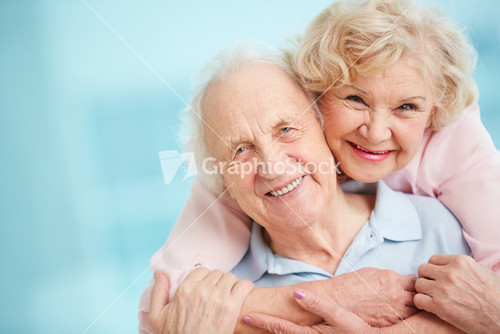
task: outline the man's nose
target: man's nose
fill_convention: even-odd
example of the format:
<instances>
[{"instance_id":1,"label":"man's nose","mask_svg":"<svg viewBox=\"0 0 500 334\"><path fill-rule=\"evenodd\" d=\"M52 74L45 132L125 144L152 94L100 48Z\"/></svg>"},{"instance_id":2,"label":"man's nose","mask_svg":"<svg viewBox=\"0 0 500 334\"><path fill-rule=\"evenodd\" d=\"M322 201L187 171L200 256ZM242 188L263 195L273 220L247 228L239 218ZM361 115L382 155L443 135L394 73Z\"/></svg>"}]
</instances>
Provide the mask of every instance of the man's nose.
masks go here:
<instances>
[{"instance_id":1,"label":"man's nose","mask_svg":"<svg viewBox=\"0 0 500 334\"><path fill-rule=\"evenodd\" d=\"M287 172L287 165L286 161L287 157L286 153L282 150L279 144L275 144L270 147L260 152L259 155L257 170L258 175L262 176L266 178L271 179L279 176Z\"/></svg>"}]
</instances>

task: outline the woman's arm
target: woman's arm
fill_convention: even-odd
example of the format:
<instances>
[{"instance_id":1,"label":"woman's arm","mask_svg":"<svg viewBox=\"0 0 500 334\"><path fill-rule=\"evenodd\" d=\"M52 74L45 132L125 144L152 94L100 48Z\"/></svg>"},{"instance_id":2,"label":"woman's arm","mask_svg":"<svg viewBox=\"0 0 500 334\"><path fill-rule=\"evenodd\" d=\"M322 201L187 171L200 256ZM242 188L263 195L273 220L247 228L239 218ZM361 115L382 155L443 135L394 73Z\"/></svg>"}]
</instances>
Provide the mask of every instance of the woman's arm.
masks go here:
<instances>
[{"instance_id":1,"label":"woman's arm","mask_svg":"<svg viewBox=\"0 0 500 334\"><path fill-rule=\"evenodd\" d=\"M244 317L243 321L250 326L266 330L272 333L289 334L300 334L334 333L355 334L361 333L368 334L392 334L437 333L443 334L450 333L463 333L463 332L429 313L425 312L420 312L397 324L387 327L379 328L371 326L355 314L332 302L311 292L296 290L294 293L296 303L303 309L307 311L315 314L325 320L323 323L311 326L301 326L286 320L264 314L258 313L250 314Z\"/></svg>"},{"instance_id":2,"label":"woman's arm","mask_svg":"<svg viewBox=\"0 0 500 334\"><path fill-rule=\"evenodd\" d=\"M293 301L293 289L303 287L317 291L323 295L332 295L336 303L341 304L375 323L385 327L401 320L397 317L405 318L417 312L414 308L406 305L412 302L414 293L413 289L415 278L410 276L403 276L391 271L368 268L338 276L328 280L304 283L293 286L268 288L253 288L249 280L239 280L231 273L224 274L220 271L211 271L206 268L198 268L188 276L179 288L173 300L169 302L168 293L169 288L168 279L164 273L157 271L147 320L152 334L202 330L205 333L231 333L235 331L239 333L255 333L256 329L238 320L247 312L268 312L275 315L284 316L302 324L314 324L322 320L321 317L306 311Z\"/></svg>"},{"instance_id":3,"label":"woman's arm","mask_svg":"<svg viewBox=\"0 0 500 334\"><path fill-rule=\"evenodd\" d=\"M487 266L500 273L500 220L500 207L496 202L500 196L500 151L498 151L481 121L479 107L476 103L464 110L462 118L438 131L427 131L420 149L414 159L404 168L389 175L384 181L393 189L405 192L434 197L438 198L455 215L462 225L465 238L471 249L472 255L476 261Z\"/></svg>"},{"instance_id":4,"label":"woman's arm","mask_svg":"<svg viewBox=\"0 0 500 334\"><path fill-rule=\"evenodd\" d=\"M289 320L302 325L311 325L323 320L316 315L306 311L293 301L293 293L295 289L307 289L323 296L333 303L341 306L355 313L373 326L390 326L416 313L413 303L415 277L400 275L392 271L373 268L365 268L357 271L341 275L325 280L303 283L291 286L260 288L254 288L245 301L242 308L241 316L254 312L265 313ZM236 333L255 333L255 328L248 326L243 322L238 322Z\"/></svg>"}]
</instances>

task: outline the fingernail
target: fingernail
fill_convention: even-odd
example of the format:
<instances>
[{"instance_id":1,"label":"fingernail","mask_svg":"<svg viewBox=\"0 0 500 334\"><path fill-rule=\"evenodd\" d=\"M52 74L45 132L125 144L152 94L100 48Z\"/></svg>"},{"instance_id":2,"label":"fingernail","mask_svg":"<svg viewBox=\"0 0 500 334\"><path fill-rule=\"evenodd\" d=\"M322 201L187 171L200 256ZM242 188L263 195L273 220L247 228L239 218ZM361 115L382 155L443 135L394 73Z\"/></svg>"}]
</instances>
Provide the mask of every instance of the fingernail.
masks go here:
<instances>
[{"instance_id":1,"label":"fingernail","mask_svg":"<svg viewBox=\"0 0 500 334\"><path fill-rule=\"evenodd\" d=\"M253 320L251 317L247 316L243 316L242 321L243 319L243 322L247 323L251 323Z\"/></svg>"},{"instance_id":2,"label":"fingernail","mask_svg":"<svg viewBox=\"0 0 500 334\"><path fill-rule=\"evenodd\" d=\"M155 270L154 275L155 280L158 280L159 276L159 272L157 270L156 272Z\"/></svg>"},{"instance_id":3,"label":"fingernail","mask_svg":"<svg viewBox=\"0 0 500 334\"><path fill-rule=\"evenodd\" d=\"M305 294L306 293L300 290L294 290L294 295L297 299L301 299L300 300L304 298Z\"/></svg>"}]
</instances>

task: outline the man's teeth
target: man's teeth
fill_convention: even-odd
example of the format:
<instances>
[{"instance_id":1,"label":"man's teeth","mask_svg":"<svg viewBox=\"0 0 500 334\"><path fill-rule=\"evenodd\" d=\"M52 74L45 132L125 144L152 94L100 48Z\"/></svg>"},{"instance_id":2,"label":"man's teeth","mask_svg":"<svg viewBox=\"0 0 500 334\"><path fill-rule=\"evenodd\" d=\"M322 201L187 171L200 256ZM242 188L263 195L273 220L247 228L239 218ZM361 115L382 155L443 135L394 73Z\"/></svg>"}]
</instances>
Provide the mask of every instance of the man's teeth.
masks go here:
<instances>
[{"instance_id":1,"label":"man's teeth","mask_svg":"<svg viewBox=\"0 0 500 334\"><path fill-rule=\"evenodd\" d=\"M296 179L291 183L279 190L270 192L271 195L277 197L275 196L280 196L286 194L296 188L300 183L303 177L300 177Z\"/></svg>"},{"instance_id":2,"label":"man's teeth","mask_svg":"<svg viewBox=\"0 0 500 334\"><path fill-rule=\"evenodd\" d=\"M385 154L389 152L389 151L374 152L370 151L367 150L363 148L356 144L354 144L356 148L367 153L374 154Z\"/></svg>"}]
</instances>

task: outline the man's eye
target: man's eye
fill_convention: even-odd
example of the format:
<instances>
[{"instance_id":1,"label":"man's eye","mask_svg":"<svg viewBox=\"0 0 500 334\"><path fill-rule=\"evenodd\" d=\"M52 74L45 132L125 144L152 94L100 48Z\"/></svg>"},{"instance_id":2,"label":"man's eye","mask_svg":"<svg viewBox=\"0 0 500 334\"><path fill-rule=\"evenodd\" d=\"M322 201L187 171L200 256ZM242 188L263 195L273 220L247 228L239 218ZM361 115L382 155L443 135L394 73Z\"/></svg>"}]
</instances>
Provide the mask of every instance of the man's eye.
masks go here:
<instances>
[{"instance_id":1,"label":"man's eye","mask_svg":"<svg viewBox=\"0 0 500 334\"><path fill-rule=\"evenodd\" d=\"M284 134L292 130L292 128L290 127L285 127L281 129L280 130L280 134Z\"/></svg>"},{"instance_id":2,"label":"man's eye","mask_svg":"<svg viewBox=\"0 0 500 334\"><path fill-rule=\"evenodd\" d=\"M245 147L240 147L236 149L235 154L239 154L247 150L247 148Z\"/></svg>"},{"instance_id":3,"label":"man's eye","mask_svg":"<svg viewBox=\"0 0 500 334\"><path fill-rule=\"evenodd\" d=\"M349 100L353 102L365 104L364 100L360 97L356 95L351 95L347 97L346 96L346 100Z\"/></svg>"}]
</instances>

